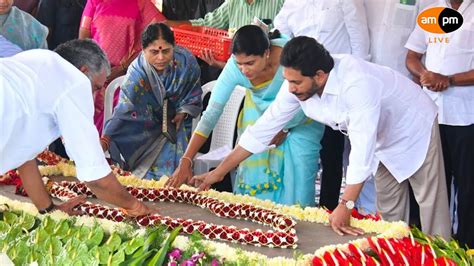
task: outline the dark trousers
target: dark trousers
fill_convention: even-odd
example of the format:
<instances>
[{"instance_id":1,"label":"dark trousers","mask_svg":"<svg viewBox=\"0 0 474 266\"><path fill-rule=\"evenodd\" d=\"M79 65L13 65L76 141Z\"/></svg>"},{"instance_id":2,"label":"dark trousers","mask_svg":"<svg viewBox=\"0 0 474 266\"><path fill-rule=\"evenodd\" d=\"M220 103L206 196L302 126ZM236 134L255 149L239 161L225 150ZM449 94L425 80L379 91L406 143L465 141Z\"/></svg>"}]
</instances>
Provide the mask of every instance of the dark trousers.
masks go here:
<instances>
[{"instance_id":1,"label":"dark trousers","mask_svg":"<svg viewBox=\"0 0 474 266\"><path fill-rule=\"evenodd\" d=\"M341 132L333 130L331 127L326 126L324 134L321 143L322 148L320 153L322 172L320 198L320 205L332 210L336 208L339 202L339 199L341 186L343 171L343 169L344 136Z\"/></svg>"},{"instance_id":2,"label":"dark trousers","mask_svg":"<svg viewBox=\"0 0 474 266\"><path fill-rule=\"evenodd\" d=\"M474 229L472 226L474 219L474 133L474 125L466 126L456 126L440 125L440 130L446 174L448 193L450 192L451 178L454 178L454 182L457 186L457 196L458 204L457 208L458 224L458 228L456 238L463 247L466 243L470 248L474 247Z\"/></svg>"}]
</instances>

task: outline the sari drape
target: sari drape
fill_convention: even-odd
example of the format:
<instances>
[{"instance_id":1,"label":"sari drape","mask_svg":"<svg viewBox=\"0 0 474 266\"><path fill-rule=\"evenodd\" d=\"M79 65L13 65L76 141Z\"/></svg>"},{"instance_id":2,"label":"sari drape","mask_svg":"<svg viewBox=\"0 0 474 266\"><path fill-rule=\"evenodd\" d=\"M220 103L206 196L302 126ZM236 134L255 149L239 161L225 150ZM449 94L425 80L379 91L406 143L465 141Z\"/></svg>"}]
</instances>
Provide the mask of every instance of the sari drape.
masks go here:
<instances>
[{"instance_id":1,"label":"sari drape","mask_svg":"<svg viewBox=\"0 0 474 266\"><path fill-rule=\"evenodd\" d=\"M46 40L48 33L48 28L40 23L31 15L13 6L8 14L2 15L0 16L5 16L4 21L0 21L0 35L2 35L11 42L19 46L22 50L37 49L39 48L44 49L48 49Z\"/></svg>"},{"instance_id":2,"label":"sari drape","mask_svg":"<svg viewBox=\"0 0 474 266\"><path fill-rule=\"evenodd\" d=\"M177 166L187 146L191 132L192 118L198 115L202 108L201 98L202 90L200 84L200 70L196 60L190 52L176 45L174 51L174 59L169 67L159 74L146 60L142 53L133 61L128 70L120 91L120 99L111 119L107 121L104 134L111 137L111 156L116 161L120 161L120 153L123 157L127 168L137 175L149 179L158 179L163 175L171 175ZM173 144L167 140L161 132L162 120L162 105L165 97L177 112L190 114L177 130L177 143ZM164 90L160 89L159 84L163 84Z\"/></svg>"}]
</instances>

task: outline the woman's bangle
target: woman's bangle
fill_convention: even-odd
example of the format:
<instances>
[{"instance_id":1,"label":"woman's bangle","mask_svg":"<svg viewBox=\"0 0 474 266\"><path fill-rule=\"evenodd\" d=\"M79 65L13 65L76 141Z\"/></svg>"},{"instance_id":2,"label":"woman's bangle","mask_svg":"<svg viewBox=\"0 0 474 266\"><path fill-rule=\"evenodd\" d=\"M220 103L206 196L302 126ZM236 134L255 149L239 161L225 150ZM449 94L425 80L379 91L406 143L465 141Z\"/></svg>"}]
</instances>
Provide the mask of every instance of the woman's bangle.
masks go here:
<instances>
[{"instance_id":1,"label":"woman's bangle","mask_svg":"<svg viewBox=\"0 0 474 266\"><path fill-rule=\"evenodd\" d=\"M110 146L110 137L105 135L101 137L100 139L101 145L102 143L105 148L105 150L109 150Z\"/></svg>"},{"instance_id":2,"label":"woman's bangle","mask_svg":"<svg viewBox=\"0 0 474 266\"><path fill-rule=\"evenodd\" d=\"M183 159L185 159L189 161L190 162L190 166L192 169L193 165L193 160L191 158L183 156L180 160L180 165L182 163Z\"/></svg>"}]
</instances>

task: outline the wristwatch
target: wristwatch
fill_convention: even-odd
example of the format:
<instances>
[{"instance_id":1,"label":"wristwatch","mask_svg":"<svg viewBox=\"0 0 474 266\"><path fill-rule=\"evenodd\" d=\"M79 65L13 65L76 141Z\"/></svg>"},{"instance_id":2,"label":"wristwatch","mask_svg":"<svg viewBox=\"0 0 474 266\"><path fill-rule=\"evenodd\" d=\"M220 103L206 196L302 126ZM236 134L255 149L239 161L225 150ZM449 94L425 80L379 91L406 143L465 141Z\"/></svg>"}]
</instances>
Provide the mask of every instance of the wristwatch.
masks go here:
<instances>
[{"instance_id":1,"label":"wristwatch","mask_svg":"<svg viewBox=\"0 0 474 266\"><path fill-rule=\"evenodd\" d=\"M51 212L53 210L54 210L55 207L54 202L50 202L52 203L46 208L44 209L40 209L37 211L41 214L45 214Z\"/></svg>"},{"instance_id":2,"label":"wristwatch","mask_svg":"<svg viewBox=\"0 0 474 266\"><path fill-rule=\"evenodd\" d=\"M340 200L340 204L344 205L347 209L351 210L353 209L355 205L354 201L350 200L346 200L341 198Z\"/></svg>"}]
</instances>

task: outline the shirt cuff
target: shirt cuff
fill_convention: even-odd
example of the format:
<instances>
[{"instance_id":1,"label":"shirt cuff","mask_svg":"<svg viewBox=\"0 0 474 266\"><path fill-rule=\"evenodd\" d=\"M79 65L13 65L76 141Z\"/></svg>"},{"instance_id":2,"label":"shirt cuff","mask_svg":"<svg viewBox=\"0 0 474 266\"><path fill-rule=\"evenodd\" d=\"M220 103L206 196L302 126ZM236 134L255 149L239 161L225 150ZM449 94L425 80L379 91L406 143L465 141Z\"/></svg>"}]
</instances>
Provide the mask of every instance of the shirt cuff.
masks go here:
<instances>
[{"instance_id":1,"label":"shirt cuff","mask_svg":"<svg viewBox=\"0 0 474 266\"><path fill-rule=\"evenodd\" d=\"M405 48L406 48L420 54L424 54L426 51L426 49L421 48L415 45L414 45L407 43L406 45L405 43Z\"/></svg>"},{"instance_id":2,"label":"shirt cuff","mask_svg":"<svg viewBox=\"0 0 474 266\"><path fill-rule=\"evenodd\" d=\"M351 185L355 184L359 184L363 182L368 179L371 175L372 173L368 167L356 167L349 165L347 169L346 180L346 184Z\"/></svg>"},{"instance_id":3,"label":"shirt cuff","mask_svg":"<svg viewBox=\"0 0 474 266\"><path fill-rule=\"evenodd\" d=\"M76 166L77 173L77 177L80 181L87 182L94 181L102 178L108 175L111 171L111 169L104 157L104 162L99 165L89 166Z\"/></svg>"},{"instance_id":4,"label":"shirt cuff","mask_svg":"<svg viewBox=\"0 0 474 266\"><path fill-rule=\"evenodd\" d=\"M244 132L241 137L238 144L246 150L254 154L257 154L272 148L275 146L273 145L268 146L262 143L249 132L251 128L251 126L249 126Z\"/></svg>"}]
</instances>

